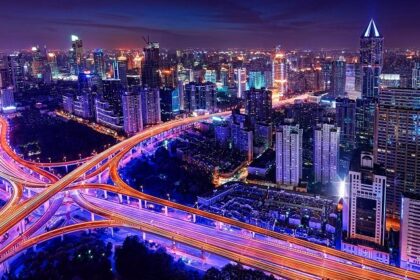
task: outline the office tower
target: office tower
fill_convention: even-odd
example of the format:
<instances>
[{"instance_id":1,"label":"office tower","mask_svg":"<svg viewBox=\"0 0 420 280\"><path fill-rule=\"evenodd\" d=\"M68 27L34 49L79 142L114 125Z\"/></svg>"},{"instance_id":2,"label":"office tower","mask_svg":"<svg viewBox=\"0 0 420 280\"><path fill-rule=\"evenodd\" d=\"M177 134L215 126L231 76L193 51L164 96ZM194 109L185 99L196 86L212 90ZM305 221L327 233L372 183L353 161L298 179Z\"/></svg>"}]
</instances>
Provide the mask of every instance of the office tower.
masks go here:
<instances>
[{"instance_id":1,"label":"office tower","mask_svg":"<svg viewBox=\"0 0 420 280\"><path fill-rule=\"evenodd\" d=\"M79 37L75 35L71 35L71 42L72 40L71 48L69 52L69 63L70 73L74 75L78 75L79 73L83 71L83 43L81 39L79 39Z\"/></svg>"},{"instance_id":2,"label":"office tower","mask_svg":"<svg viewBox=\"0 0 420 280\"><path fill-rule=\"evenodd\" d=\"M233 148L237 150L246 154L249 162L253 160L253 132L249 126L249 117L246 115L238 113L233 113L231 123L231 130L232 144Z\"/></svg>"},{"instance_id":3,"label":"office tower","mask_svg":"<svg viewBox=\"0 0 420 280\"><path fill-rule=\"evenodd\" d=\"M266 84L264 72L260 71L249 71L249 83L248 81L249 88L259 89L268 87L266 85Z\"/></svg>"},{"instance_id":4,"label":"office tower","mask_svg":"<svg viewBox=\"0 0 420 280\"><path fill-rule=\"evenodd\" d=\"M73 102L73 111L75 115L85 119L90 119L94 118L95 114L94 105L93 95L88 92L83 92L82 94L76 95L76 96Z\"/></svg>"},{"instance_id":5,"label":"office tower","mask_svg":"<svg viewBox=\"0 0 420 280\"><path fill-rule=\"evenodd\" d=\"M323 124L317 126L314 130L314 155L313 162L314 160L315 181L324 184L330 183L334 183L338 182L338 174L339 154L339 150L340 128L330 124Z\"/></svg>"},{"instance_id":6,"label":"office tower","mask_svg":"<svg viewBox=\"0 0 420 280\"><path fill-rule=\"evenodd\" d=\"M179 114L180 110L180 100L179 89L177 88L169 87L165 87L160 89L161 114L161 118L163 122L168 121L174 118L175 116Z\"/></svg>"},{"instance_id":7,"label":"office tower","mask_svg":"<svg viewBox=\"0 0 420 280\"><path fill-rule=\"evenodd\" d=\"M37 47L32 47L32 61L31 65L32 71L32 76L36 79L42 80L44 78L45 72L46 62L46 58L44 55L44 53L39 46L35 46Z\"/></svg>"},{"instance_id":8,"label":"office tower","mask_svg":"<svg viewBox=\"0 0 420 280\"><path fill-rule=\"evenodd\" d=\"M5 113L14 112L16 109L14 98L13 87L10 86L10 87L0 89L0 99L2 112Z\"/></svg>"},{"instance_id":9,"label":"office tower","mask_svg":"<svg viewBox=\"0 0 420 280\"><path fill-rule=\"evenodd\" d=\"M408 193L403 193L401 201L400 233L399 243L400 257L400 267L404 269L412 270L420 273L420 267L419 263L420 255L420 225L419 221L420 213L420 195L416 194Z\"/></svg>"},{"instance_id":10,"label":"office tower","mask_svg":"<svg viewBox=\"0 0 420 280\"><path fill-rule=\"evenodd\" d=\"M331 90L330 89L331 85L332 69L332 63L329 61L323 61L321 64L321 74L320 72L321 77L320 90L325 91Z\"/></svg>"},{"instance_id":11,"label":"office tower","mask_svg":"<svg viewBox=\"0 0 420 280\"><path fill-rule=\"evenodd\" d=\"M420 89L420 62L415 62L412 71L412 88L416 89Z\"/></svg>"},{"instance_id":12,"label":"office tower","mask_svg":"<svg viewBox=\"0 0 420 280\"><path fill-rule=\"evenodd\" d=\"M303 163L302 156L302 140L303 130L297 125L285 124L280 126L276 132L276 184L297 186L302 176L302 167Z\"/></svg>"},{"instance_id":13,"label":"office tower","mask_svg":"<svg viewBox=\"0 0 420 280\"><path fill-rule=\"evenodd\" d=\"M336 101L336 123L338 127L340 127L341 132L340 135L340 144L346 151L350 151L355 148L355 135L356 123L355 125L356 117L356 103L354 100L347 98L337 98Z\"/></svg>"},{"instance_id":14,"label":"office tower","mask_svg":"<svg viewBox=\"0 0 420 280\"><path fill-rule=\"evenodd\" d=\"M274 88L282 95L286 93L288 88L287 85L288 81L288 77L287 62L284 52L282 51L280 46L277 46L275 50L274 57L272 61L272 78L273 88Z\"/></svg>"},{"instance_id":15,"label":"office tower","mask_svg":"<svg viewBox=\"0 0 420 280\"><path fill-rule=\"evenodd\" d=\"M14 87L14 91L20 93L24 91L25 87L25 76L24 69L25 61L23 55L20 53L13 53L7 57L8 66L9 72L9 76Z\"/></svg>"},{"instance_id":16,"label":"office tower","mask_svg":"<svg viewBox=\"0 0 420 280\"><path fill-rule=\"evenodd\" d=\"M384 39L378 31L373 20L371 20L366 30L362 35L360 41L360 57L362 81L362 88L361 97L363 101L360 108L361 114L358 115L363 119L357 120L361 127L357 127L358 146L370 148L373 146L373 138L374 132L373 132L375 109L379 92L380 75L382 70L383 62L383 45Z\"/></svg>"},{"instance_id":17,"label":"office tower","mask_svg":"<svg viewBox=\"0 0 420 280\"><path fill-rule=\"evenodd\" d=\"M115 78L120 80L121 82L122 87L125 89L127 89L128 85L127 74L127 57L123 56L119 56L116 61L117 65L116 64L115 74Z\"/></svg>"},{"instance_id":18,"label":"office tower","mask_svg":"<svg viewBox=\"0 0 420 280\"><path fill-rule=\"evenodd\" d=\"M331 85L329 95L334 98L340 97L344 97L345 95L346 73L346 63L343 57L340 57L340 59L335 61L334 60L332 64L331 79Z\"/></svg>"},{"instance_id":19,"label":"office tower","mask_svg":"<svg viewBox=\"0 0 420 280\"><path fill-rule=\"evenodd\" d=\"M12 84L10 76L9 71L6 67L1 67L0 65L0 89L5 88L6 88L12 85Z\"/></svg>"},{"instance_id":20,"label":"office tower","mask_svg":"<svg viewBox=\"0 0 420 280\"><path fill-rule=\"evenodd\" d=\"M253 123L260 122L270 122L272 115L272 92L264 88L260 89L255 89L251 88L251 89L244 92L245 106L245 112L250 118Z\"/></svg>"},{"instance_id":21,"label":"office tower","mask_svg":"<svg viewBox=\"0 0 420 280\"><path fill-rule=\"evenodd\" d=\"M352 239L363 240L381 245L384 245L385 227L385 213L386 205L385 201L386 185L386 179L384 167L374 164L373 154L366 152L362 152L360 157L353 161L348 177L346 179L346 193L344 199L346 200L343 212L344 230L347 230L347 236Z\"/></svg>"},{"instance_id":22,"label":"office tower","mask_svg":"<svg viewBox=\"0 0 420 280\"><path fill-rule=\"evenodd\" d=\"M229 73L227 68L223 67L220 70L220 81L224 87L227 87L229 84Z\"/></svg>"},{"instance_id":23,"label":"office tower","mask_svg":"<svg viewBox=\"0 0 420 280\"><path fill-rule=\"evenodd\" d=\"M237 90L237 97L239 98L243 98L243 93L245 92L246 88L247 77L246 76L246 68L237 68L235 69L234 70L234 80Z\"/></svg>"},{"instance_id":24,"label":"office tower","mask_svg":"<svg viewBox=\"0 0 420 280\"><path fill-rule=\"evenodd\" d=\"M130 92L126 92L122 95L123 115L123 120L124 130L127 135L132 135L138 132L143 130L142 110L141 101L141 96L137 93Z\"/></svg>"},{"instance_id":25,"label":"office tower","mask_svg":"<svg viewBox=\"0 0 420 280\"><path fill-rule=\"evenodd\" d=\"M206 69L205 71L204 78L205 82L207 82L216 83L217 79L217 77L216 70L214 70Z\"/></svg>"},{"instance_id":26,"label":"office tower","mask_svg":"<svg viewBox=\"0 0 420 280\"><path fill-rule=\"evenodd\" d=\"M49 52L47 55L47 62L50 68L52 77L55 78L56 78L59 73L58 69L57 60L56 54L52 52Z\"/></svg>"},{"instance_id":27,"label":"office tower","mask_svg":"<svg viewBox=\"0 0 420 280\"><path fill-rule=\"evenodd\" d=\"M96 49L93 54L94 63L94 67L95 75L96 73L99 77L104 78L105 76L105 63L103 51L102 49Z\"/></svg>"},{"instance_id":28,"label":"office tower","mask_svg":"<svg viewBox=\"0 0 420 280\"><path fill-rule=\"evenodd\" d=\"M150 88L144 87L140 89L140 91L142 108L142 112L143 126L153 125L161 122L160 94L159 88Z\"/></svg>"},{"instance_id":29,"label":"office tower","mask_svg":"<svg viewBox=\"0 0 420 280\"><path fill-rule=\"evenodd\" d=\"M144 49L144 62L142 68L142 85L151 88L156 88L160 87L161 82L159 72L160 61L159 52L159 44L152 42L148 42Z\"/></svg>"},{"instance_id":30,"label":"office tower","mask_svg":"<svg viewBox=\"0 0 420 280\"><path fill-rule=\"evenodd\" d=\"M161 85L167 87L175 87L177 82L176 73L176 72L173 67L169 67L167 68L161 69L160 73L161 75Z\"/></svg>"},{"instance_id":31,"label":"office tower","mask_svg":"<svg viewBox=\"0 0 420 280\"><path fill-rule=\"evenodd\" d=\"M216 88L215 84L209 82L205 83L198 83L192 82L186 85L185 84L184 99L184 111L191 113L198 110L205 110L209 112L215 112L217 109L217 95Z\"/></svg>"},{"instance_id":32,"label":"office tower","mask_svg":"<svg viewBox=\"0 0 420 280\"><path fill-rule=\"evenodd\" d=\"M114 112L120 116L122 115L122 94L124 93L124 89L119 79L106 79L102 80L102 93L99 94L100 99L105 101L113 108Z\"/></svg>"},{"instance_id":33,"label":"office tower","mask_svg":"<svg viewBox=\"0 0 420 280\"><path fill-rule=\"evenodd\" d=\"M356 84L355 86L356 80L356 71L355 69L356 65L351 63L346 63L346 75L345 88L345 92L350 96L355 96L356 88Z\"/></svg>"},{"instance_id":34,"label":"office tower","mask_svg":"<svg viewBox=\"0 0 420 280\"><path fill-rule=\"evenodd\" d=\"M400 211L400 197L402 192L412 192L420 195L420 158L419 154L420 148L420 89L383 88L379 96L379 104L376 112L375 131L375 144L374 149L376 162L384 166L387 172L388 189L387 190L387 213L396 217Z\"/></svg>"}]
</instances>

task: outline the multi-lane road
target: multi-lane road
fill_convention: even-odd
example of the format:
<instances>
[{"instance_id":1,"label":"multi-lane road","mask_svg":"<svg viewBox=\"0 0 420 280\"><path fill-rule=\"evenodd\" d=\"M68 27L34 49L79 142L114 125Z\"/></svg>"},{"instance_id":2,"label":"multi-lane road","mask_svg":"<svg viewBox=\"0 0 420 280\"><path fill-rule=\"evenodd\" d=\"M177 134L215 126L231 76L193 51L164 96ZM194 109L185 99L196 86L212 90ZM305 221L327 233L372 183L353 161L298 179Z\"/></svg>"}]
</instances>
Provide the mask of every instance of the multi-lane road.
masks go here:
<instances>
[{"instance_id":1,"label":"multi-lane road","mask_svg":"<svg viewBox=\"0 0 420 280\"><path fill-rule=\"evenodd\" d=\"M14 153L7 142L7 121L0 118L1 136L0 176L5 178L13 184L12 202L0 212L0 235L6 233L35 211L42 205L55 198L71 193L74 201L86 209L101 216L103 220L87 222L76 225L68 226L36 235L26 234L7 248L0 248L0 262L23 249L62 234L90 228L122 226L135 228L169 238L225 257L234 261L288 278L297 279L327 278L334 279L415 279L420 279L420 275L394 267L278 233L264 229L166 200L154 197L134 190L123 181L118 172L119 163L126 158L131 150L141 143L155 137L169 137L172 131L215 116L228 116L229 111L216 114L192 117L164 123L147 129L130 138L125 140L90 158L70 163L80 165L70 173L59 179L42 168L61 165L36 163L25 161ZM204 217L217 222L234 226L238 228L290 244L303 248L307 248L308 252L289 248L255 238L246 237L238 232L232 233L206 227L192 222L123 205L101 199L80 195L82 189L95 189L117 193L164 206L178 211ZM88 183L87 178L91 182L103 172L108 172L115 185L95 184ZM45 187L26 201L20 201L23 187ZM49 212L38 220L37 226L48 218ZM284 104L291 101L285 99Z\"/></svg>"}]
</instances>

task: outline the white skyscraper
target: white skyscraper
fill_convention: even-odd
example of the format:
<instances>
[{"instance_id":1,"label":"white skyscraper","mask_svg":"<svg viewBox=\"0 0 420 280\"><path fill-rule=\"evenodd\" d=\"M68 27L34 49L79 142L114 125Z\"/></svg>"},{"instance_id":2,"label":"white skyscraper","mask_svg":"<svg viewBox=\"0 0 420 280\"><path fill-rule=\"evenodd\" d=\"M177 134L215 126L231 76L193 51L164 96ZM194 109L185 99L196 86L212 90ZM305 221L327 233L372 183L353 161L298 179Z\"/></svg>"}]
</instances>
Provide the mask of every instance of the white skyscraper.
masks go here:
<instances>
[{"instance_id":1,"label":"white skyscraper","mask_svg":"<svg viewBox=\"0 0 420 280\"><path fill-rule=\"evenodd\" d=\"M324 184L329 183L333 183L338 181L339 149L340 128L330 124L322 124L315 128L314 133L314 159L315 177L315 181Z\"/></svg>"},{"instance_id":2,"label":"white skyscraper","mask_svg":"<svg viewBox=\"0 0 420 280\"><path fill-rule=\"evenodd\" d=\"M402 195L401 207L400 226L400 267L406 269L413 270L420 273L420 242L419 244L420 236L420 197L418 194L404 193Z\"/></svg>"},{"instance_id":3,"label":"white skyscraper","mask_svg":"<svg viewBox=\"0 0 420 280\"><path fill-rule=\"evenodd\" d=\"M279 127L276 133L276 181L278 184L289 185L298 185L302 175L302 140L303 130L299 128L299 125L283 125Z\"/></svg>"},{"instance_id":4,"label":"white skyscraper","mask_svg":"<svg viewBox=\"0 0 420 280\"><path fill-rule=\"evenodd\" d=\"M373 154L364 152L360 156L360 162L352 166L348 176L346 184L347 188L348 205L343 212L344 218L343 228L347 230L349 238L366 240L380 245L384 245L385 226L385 203L386 181L385 171L381 166L374 165Z\"/></svg>"},{"instance_id":5,"label":"white skyscraper","mask_svg":"<svg viewBox=\"0 0 420 280\"><path fill-rule=\"evenodd\" d=\"M244 68L238 68L234 69L234 78L235 84L237 88L237 97L239 98L243 98L243 94L246 89L247 78L246 73L246 69Z\"/></svg>"},{"instance_id":6,"label":"white skyscraper","mask_svg":"<svg viewBox=\"0 0 420 280\"><path fill-rule=\"evenodd\" d=\"M272 76L273 87L277 89L279 91L280 95L282 95L287 92L287 78L288 80L287 71L287 61L285 55L281 50L280 46L277 46L276 49L272 63L272 72L273 78Z\"/></svg>"},{"instance_id":7,"label":"white skyscraper","mask_svg":"<svg viewBox=\"0 0 420 280\"><path fill-rule=\"evenodd\" d=\"M141 99L140 95L133 93L127 92L122 95L123 116L124 130L129 136L143 130L143 127Z\"/></svg>"}]
</instances>

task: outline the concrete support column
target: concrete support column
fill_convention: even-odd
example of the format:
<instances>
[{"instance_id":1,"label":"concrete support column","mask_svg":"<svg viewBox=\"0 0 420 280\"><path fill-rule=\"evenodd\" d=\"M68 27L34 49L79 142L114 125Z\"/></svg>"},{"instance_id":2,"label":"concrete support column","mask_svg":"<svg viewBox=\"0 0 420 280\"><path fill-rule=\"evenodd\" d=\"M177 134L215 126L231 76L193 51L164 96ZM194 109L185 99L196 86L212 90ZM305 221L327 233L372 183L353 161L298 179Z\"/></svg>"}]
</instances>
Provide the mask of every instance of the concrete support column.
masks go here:
<instances>
[{"instance_id":1,"label":"concrete support column","mask_svg":"<svg viewBox=\"0 0 420 280\"><path fill-rule=\"evenodd\" d=\"M252 238L255 238L255 232L251 232Z\"/></svg>"},{"instance_id":2,"label":"concrete support column","mask_svg":"<svg viewBox=\"0 0 420 280\"><path fill-rule=\"evenodd\" d=\"M104 198L107 199L108 197L108 195L107 190L104 190Z\"/></svg>"},{"instance_id":3,"label":"concrete support column","mask_svg":"<svg viewBox=\"0 0 420 280\"><path fill-rule=\"evenodd\" d=\"M21 228L20 232L23 233L25 232L25 220L23 220L25 219L21 220L20 225L20 230Z\"/></svg>"},{"instance_id":4,"label":"concrete support column","mask_svg":"<svg viewBox=\"0 0 420 280\"><path fill-rule=\"evenodd\" d=\"M68 165L65 166L66 172L67 174L68 172Z\"/></svg>"},{"instance_id":5,"label":"concrete support column","mask_svg":"<svg viewBox=\"0 0 420 280\"><path fill-rule=\"evenodd\" d=\"M120 204L123 204L123 201L122 194L118 194L118 199Z\"/></svg>"},{"instance_id":6,"label":"concrete support column","mask_svg":"<svg viewBox=\"0 0 420 280\"><path fill-rule=\"evenodd\" d=\"M166 206L164 206L164 212L167 217L168 215L168 207Z\"/></svg>"},{"instance_id":7,"label":"concrete support column","mask_svg":"<svg viewBox=\"0 0 420 280\"><path fill-rule=\"evenodd\" d=\"M193 223L196 223L196 214L192 214L192 219Z\"/></svg>"},{"instance_id":8,"label":"concrete support column","mask_svg":"<svg viewBox=\"0 0 420 280\"><path fill-rule=\"evenodd\" d=\"M61 234L61 241L64 241L64 234Z\"/></svg>"},{"instance_id":9,"label":"concrete support column","mask_svg":"<svg viewBox=\"0 0 420 280\"><path fill-rule=\"evenodd\" d=\"M148 209L147 208L147 201L145 199L144 204L144 208Z\"/></svg>"},{"instance_id":10,"label":"concrete support column","mask_svg":"<svg viewBox=\"0 0 420 280\"><path fill-rule=\"evenodd\" d=\"M142 235L143 241L147 240L146 239L146 232L143 232Z\"/></svg>"},{"instance_id":11,"label":"concrete support column","mask_svg":"<svg viewBox=\"0 0 420 280\"><path fill-rule=\"evenodd\" d=\"M111 236L114 237L114 232L113 227L109 228L111 229Z\"/></svg>"},{"instance_id":12,"label":"concrete support column","mask_svg":"<svg viewBox=\"0 0 420 280\"><path fill-rule=\"evenodd\" d=\"M95 221L95 218L94 213L91 213L91 221Z\"/></svg>"},{"instance_id":13,"label":"concrete support column","mask_svg":"<svg viewBox=\"0 0 420 280\"><path fill-rule=\"evenodd\" d=\"M138 199L138 203L139 209L142 209L142 200L140 199Z\"/></svg>"}]
</instances>

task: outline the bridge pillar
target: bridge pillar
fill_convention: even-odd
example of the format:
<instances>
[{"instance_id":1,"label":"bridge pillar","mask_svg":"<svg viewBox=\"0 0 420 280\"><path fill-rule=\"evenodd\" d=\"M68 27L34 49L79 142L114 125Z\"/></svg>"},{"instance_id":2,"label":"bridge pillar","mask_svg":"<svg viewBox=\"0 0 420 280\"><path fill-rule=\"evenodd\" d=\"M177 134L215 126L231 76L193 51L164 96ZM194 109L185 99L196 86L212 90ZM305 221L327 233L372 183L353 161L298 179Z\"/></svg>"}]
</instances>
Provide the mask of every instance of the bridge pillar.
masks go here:
<instances>
[{"instance_id":1,"label":"bridge pillar","mask_svg":"<svg viewBox=\"0 0 420 280\"><path fill-rule=\"evenodd\" d=\"M101 174L102 173L98 174L98 181L101 185L102 183L102 178Z\"/></svg>"},{"instance_id":2,"label":"bridge pillar","mask_svg":"<svg viewBox=\"0 0 420 280\"><path fill-rule=\"evenodd\" d=\"M95 221L95 218L94 213L91 213L91 221Z\"/></svg>"},{"instance_id":3,"label":"bridge pillar","mask_svg":"<svg viewBox=\"0 0 420 280\"><path fill-rule=\"evenodd\" d=\"M166 205L164 208L165 215L168 216L168 208Z\"/></svg>"},{"instance_id":4,"label":"bridge pillar","mask_svg":"<svg viewBox=\"0 0 420 280\"><path fill-rule=\"evenodd\" d=\"M32 195L31 190L30 188L27 188L28 195L29 199Z\"/></svg>"},{"instance_id":5,"label":"bridge pillar","mask_svg":"<svg viewBox=\"0 0 420 280\"><path fill-rule=\"evenodd\" d=\"M20 230L21 228L20 232L23 233L25 232L25 221L23 218L20 223Z\"/></svg>"},{"instance_id":6,"label":"bridge pillar","mask_svg":"<svg viewBox=\"0 0 420 280\"><path fill-rule=\"evenodd\" d=\"M142 235L143 241L147 240L146 239L146 232L143 232Z\"/></svg>"},{"instance_id":7,"label":"bridge pillar","mask_svg":"<svg viewBox=\"0 0 420 280\"><path fill-rule=\"evenodd\" d=\"M113 227L109 228L111 229L111 236L114 237L114 232Z\"/></svg>"},{"instance_id":8,"label":"bridge pillar","mask_svg":"<svg viewBox=\"0 0 420 280\"><path fill-rule=\"evenodd\" d=\"M222 229L223 223L219 221L217 221L216 224L216 228L220 230Z\"/></svg>"},{"instance_id":9,"label":"bridge pillar","mask_svg":"<svg viewBox=\"0 0 420 280\"><path fill-rule=\"evenodd\" d=\"M255 232L252 231L251 234L253 239L254 237L255 239Z\"/></svg>"},{"instance_id":10,"label":"bridge pillar","mask_svg":"<svg viewBox=\"0 0 420 280\"><path fill-rule=\"evenodd\" d=\"M66 173L68 173L68 165L65 165Z\"/></svg>"},{"instance_id":11,"label":"bridge pillar","mask_svg":"<svg viewBox=\"0 0 420 280\"><path fill-rule=\"evenodd\" d=\"M61 234L61 240L63 243L64 239L64 234Z\"/></svg>"},{"instance_id":12,"label":"bridge pillar","mask_svg":"<svg viewBox=\"0 0 420 280\"><path fill-rule=\"evenodd\" d=\"M130 198L127 194L126 198L127 200L127 205L130 205Z\"/></svg>"},{"instance_id":13,"label":"bridge pillar","mask_svg":"<svg viewBox=\"0 0 420 280\"><path fill-rule=\"evenodd\" d=\"M193 213L192 218L193 223L196 223L196 214L194 214Z\"/></svg>"},{"instance_id":14,"label":"bridge pillar","mask_svg":"<svg viewBox=\"0 0 420 280\"><path fill-rule=\"evenodd\" d=\"M138 199L138 203L139 209L142 209L142 200L140 199Z\"/></svg>"},{"instance_id":15,"label":"bridge pillar","mask_svg":"<svg viewBox=\"0 0 420 280\"><path fill-rule=\"evenodd\" d=\"M104 198L107 199L108 198L108 194L107 190L104 190Z\"/></svg>"},{"instance_id":16,"label":"bridge pillar","mask_svg":"<svg viewBox=\"0 0 420 280\"><path fill-rule=\"evenodd\" d=\"M122 204L123 203L122 194L118 194L118 199L120 204Z\"/></svg>"},{"instance_id":17,"label":"bridge pillar","mask_svg":"<svg viewBox=\"0 0 420 280\"><path fill-rule=\"evenodd\" d=\"M147 208L147 201L145 199L144 204L144 208L148 209Z\"/></svg>"}]
</instances>

